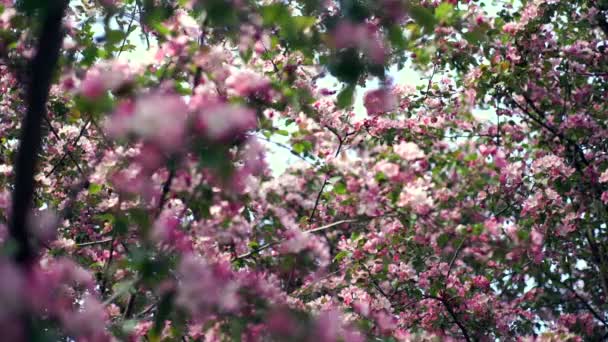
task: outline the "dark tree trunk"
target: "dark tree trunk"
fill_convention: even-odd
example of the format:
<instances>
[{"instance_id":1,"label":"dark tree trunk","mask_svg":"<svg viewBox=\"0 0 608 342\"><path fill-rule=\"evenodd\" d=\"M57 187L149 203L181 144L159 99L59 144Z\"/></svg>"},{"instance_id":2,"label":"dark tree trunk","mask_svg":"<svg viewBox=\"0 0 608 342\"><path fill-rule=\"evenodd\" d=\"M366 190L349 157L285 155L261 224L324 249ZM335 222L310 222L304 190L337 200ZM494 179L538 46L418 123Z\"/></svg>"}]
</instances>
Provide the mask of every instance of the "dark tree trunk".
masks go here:
<instances>
[{"instance_id":1,"label":"dark tree trunk","mask_svg":"<svg viewBox=\"0 0 608 342\"><path fill-rule=\"evenodd\" d=\"M13 194L12 213L9 226L10 234L16 248L14 257L16 262L27 267L34 259L36 255L36 249L28 232L27 218L32 205L32 200L34 192L34 179L37 163L37 155L40 149L42 140L42 124L46 111L46 107L53 75L58 61L63 39L62 19L67 6L67 1L61 0L50 0L41 14L43 19L36 54L29 67L29 77L25 101L27 107L27 111L22 123L20 144L15 166L15 186Z\"/></svg>"}]
</instances>

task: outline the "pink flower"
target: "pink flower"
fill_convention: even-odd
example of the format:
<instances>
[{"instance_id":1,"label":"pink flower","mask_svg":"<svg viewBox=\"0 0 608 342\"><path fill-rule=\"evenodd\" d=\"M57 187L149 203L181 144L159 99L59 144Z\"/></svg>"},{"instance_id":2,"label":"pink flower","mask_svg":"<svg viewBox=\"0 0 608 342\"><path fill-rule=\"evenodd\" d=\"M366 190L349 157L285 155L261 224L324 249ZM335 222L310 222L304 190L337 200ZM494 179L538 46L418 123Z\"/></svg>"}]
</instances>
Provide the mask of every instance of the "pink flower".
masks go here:
<instances>
[{"instance_id":1,"label":"pink flower","mask_svg":"<svg viewBox=\"0 0 608 342\"><path fill-rule=\"evenodd\" d=\"M396 98L392 92L384 88L382 88L367 92L364 97L364 105L369 116L376 115L385 113L394 110L397 106L397 102Z\"/></svg>"},{"instance_id":2,"label":"pink flower","mask_svg":"<svg viewBox=\"0 0 608 342\"><path fill-rule=\"evenodd\" d=\"M15 314L24 308L23 297L24 287L26 282L20 270L14 265L3 260L0 260L0 300L3 304L0 310L0 322L1 322L7 319L11 319Z\"/></svg>"},{"instance_id":3,"label":"pink flower","mask_svg":"<svg viewBox=\"0 0 608 342\"><path fill-rule=\"evenodd\" d=\"M6 3L7 7L8 8L4 8L3 12L0 15L0 28L4 30L8 29L9 28L11 23L11 19L17 14L17 12L14 8L8 7L13 4Z\"/></svg>"},{"instance_id":4,"label":"pink flower","mask_svg":"<svg viewBox=\"0 0 608 342\"><path fill-rule=\"evenodd\" d=\"M299 253L303 250L307 248L310 240L308 235L301 231L296 229L291 229L286 235L290 236L281 244L281 249L286 253Z\"/></svg>"},{"instance_id":5,"label":"pink flower","mask_svg":"<svg viewBox=\"0 0 608 342\"><path fill-rule=\"evenodd\" d=\"M47 209L48 210L36 210L31 213L29 221L31 222L32 232L33 234L38 240L47 244L54 240L56 237L56 231L58 222L58 218L56 214L52 211Z\"/></svg>"},{"instance_id":6,"label":"pink flower","mask_svg":"<svg viewBox=\"0 0 608 342\"><path fill-rule=\"evenodd\" d=\"M417 180L416 182L405 185L401 193L397 204L401 207L409 206L415 209L417 213L422 214L426 213L430 209L434 206L434 201L428 194L426 187L421 180Z\"/></svg>"},{"instance_id":7,"label":"pink flower","mask_svg":"<svg viewBox=\"0 0 608 342\"><path fill-rule=\"evenodd\" d=\"M376 163L375 169L377 172L381 172L385 175L390 179L391 179L399 175L399 166L396 164L384 161L382 161L377 164Z\"/></svg>"},{"instance_id":8,"label":"pink flower","mask_svg":"<svg viewBox=\"0 0 608 342\"><path fill-rule=\"evenodd\" d=\"M86 295L83 301L81 309L77 311L67 312L62 316L62 321L67 330L73 334L84 339L96 341L106 340L105 322L107 317L105 306L91 295Z\"/></svg>"},{"instance_id":9,"label":"pink flower","mask_svg":"<svg viewBox=\"0 0 608 342\"><path fill-rule=\"evenodd\" d=\"M96 99L102 96L106 90L106 87L99 73L95 73L91 71L87 75L87 76L81 85L81 91L82 95L90 99Z\"/></svg>"},{"instance_id":10,"label":"pink flower","mask_svg":"<svg viewBox=\"0 0 608 342\"><path fill-rule=\"evenodd\" d=\"M153 225L152 238L158 242L174 246L179 250L183 252L189 252L193 249L191 243L187 236L180 228L180 219L171 212L164 212Z\"/></svg>"},{"instance_id":11,"label":"pink flower","mask_svg":"<svg viewBox=\"0 0 608 342\"><path fill-rule=\"evenodd\" d=\"M473 284L477 287L484 290L489 288L490 284L490 282L486 277L478 275L473 278Z\"/></svg>"},{"instance_id":12,"label":"pink flower","mask_svg":"<svg viewBox=\"0 0 608 342\"><path fill-rule=\"evenodd\" d=\"M223 312L230 312L236 310L239 306L239 285L234 278L229 264L225 263L210 263L193 255L189 254L184 256L178 270L179 278L179 285L176 300L176 304L187 310L196 317L203 318L212 313L216 309Z\"/></svg>"},{"instance_id":13,"label":"pink flower","mask_svg":"<svg viewBox=\"0 0 608 342\"><path fill-rule=\"evenodd\" d=\"M334 342L338 341L338 336L341 326L340 318L338 312L333 310L329 310L322 313L318 318L316 324L314 335L316 341L321 342Z\"/></svg>"},{"instance_id":14,"label":"pink flower","mask_svg":"<svg viewBox=\"0 0 608 342\"><path fill-rule=\"evenodd\" d=\"M575 170L571 167L566 164L563 158L552 154L548 154L537 159L532 163L532 172L539 174L542 173L548 172L550 178L565 178L569 177L573 174Z\"/></svg>"},{"instance_id":15,"label":"pink flower","mask_svg":"<svg viewBox=\"0 0 608 342\"><path fill-rule=\"evenodd\" d=\"M396 328L397 323L395 317L392 316L384 311L379 312L375 314L375 319L379 329L384 333L387 333L391 331Z\"/></svg>"},{"instance_id":16,"label":"pink flower","mask_svg":"<svg viewBox=\"0 0 608 342\"><path fill-rule=\"evenodd\" d=\"M600 175L599 180L600 183L604 183L608 182L608 169L606 170Z\"/></svg>"},{"instance_id":17,"label":"pink flower","mask_svg":"<svg viewBox=\"0 0 608 342\"><path fill-rule=\"evenodd\" d=\"M503 27L503 31L511 35L514 35L519 30L519 26L516 23L512 22L508 22L510 23L506 23Z\"/></svg>"},{"instance_id":18,"label":"pink flower","mask_svg":"<svg viewBox=\"0 0 608 342\"><path fill-rule=\"evenodd\" d=\"M197 125L199 130L208 138L212 140L225 140L240 135L246 131L255 128L257 124L256 119L256 115L254 111L247 108L236 105L221 103L209 104L209 105L199 112Z\"/></svg>"},{"instance_id":19,"label":"pink flower","mask_svg":"<svg viewBox=\"0 0 608 342\"><path fill-rule=\"evenodd\" d=\"M118 63L120 62L113 62L110 64L105 64L89 69L84 79L80 85L80 93L84 96L90 99L96 99L102 96L106 91L118 89L131 79L133 73L129 65Z\"/></svg>"},{"instance_id":20,"label":"pink flower","mask_svg":"<svg viewBox=\"0 0 608 342\"><path fill-rule=\"evenodd\" d=\"M335 48L339 49L352 48L358 48L364 52L373 63L383 64L386 58L387 53L383 42L378 33L377 28L373 25L355 24L348 21L343 21L338 24L332 35L334 42Z\"/></svg>"},{"instance_id":21,"label":"pink flower","mask_svg":"<svg viewBox=\"0 0 608 342\"><path fill-rule=\"evenodd\" d=\"M240 71L228 77L226 81L226 85L233 90L237 95L245 97L256 95L261 95L259 96L265 99L271 84L269 79L257 73L246 70L244 71Z\"/></svg>"},{"instance_id":22,"label":"pink flower","mask_svg":"<svg viewBox=\"0 0 608 342\"><path fill-rule=\"evenodd\" d=\"M140 321L142 322L138 322L134 329L133 333L134 337L140 338L144 338L148 333L149 330L153 327L154 323L150 321Z\"/></svg>"},{"instance_id":23,"label":"pink flower","mask_svg":"<svg viewBox=\"0 0 608 342\"><path fill-rule=\"evenodd\" d=\"M3 209L8 210L11 206L11 202L12 202L11 198L11 194L9 191L5 190L1 191L0 192L0 209Z\"/></svg>"},{"instance_id":24,"label":"pink flower","mask_svg":"<svg viewBox=\"0 0 608 342\"><path fill-rule=\"evenodd\" d=\"M608 204L608 191L604 191L601 195L601 199L604 204Z\"/></svg>"},{"instance_id":25,"label":"pink flower","mask_svg":"<svg viewBox=\"0 0 608 342\"><path fill-rule=\"evenodd\" d=\"M259 176L263 174L267 170L266 155L266 150L262 144L254 137L248 139L246 143L242 146L241 155L241 160L243 164L242 170L244 175L250 174L255 176Z\"/></svg>"},{"instance_id":26,"label":"pink flower","mask_svg":"<svg viewBox=\"0 0 608 342\"><path fill-rule=\"evenodd\" d=\"M108 123L108 129L113 136L123 136L128 133L132 133L167 150L175 150L181 147L184 136L188 109L181 97L174 95L151 94L139 97L133 104L129 102L121 104Z\"/></svg>"},{"instance_id":27,"label":"pink flower","mask_svg":"<svg viewBox=\"0 0 608 342\"><path fill-rule=\"evenodd\" d=\"M411 161L424 158L425 156L424 152L418 147L418 145L412 142L402 142L394 147L394 152L406 161Z\"/></svg>"}]
</instances>

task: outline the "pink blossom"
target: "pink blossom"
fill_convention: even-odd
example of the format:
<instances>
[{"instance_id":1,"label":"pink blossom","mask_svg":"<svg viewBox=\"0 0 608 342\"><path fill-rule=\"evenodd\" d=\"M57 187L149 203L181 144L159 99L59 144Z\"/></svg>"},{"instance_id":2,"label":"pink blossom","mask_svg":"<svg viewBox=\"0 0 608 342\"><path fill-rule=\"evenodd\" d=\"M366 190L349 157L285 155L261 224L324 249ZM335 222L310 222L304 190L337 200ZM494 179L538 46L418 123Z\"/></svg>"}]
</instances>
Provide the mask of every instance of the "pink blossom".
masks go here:
<instances>
[{"instance_id":1,"label":"pink blossom","mask_svg":"<svg viewBox=\"0 0 608 342\"><path fill-rule=\"evenodd\" d=\"M384 161L379 162L381 163L376 164L375 169L376 171L381 172L385 175L390 179L391 179L399 175L399 166L396 164Z\"/></svg>"},{"instance_id":2,"label":"pink blossom","mask_svg":"<svg viewBox=\"0 0 608 342\"><path fill-rule=\"evenodd\" d=\"M150 94L138 98L134 103L126 102L121 105L108 123L108 129L111 134L117 137L123 136L127 133L132 133L159 146L165 150L172 151L181 147L185 132L185 125L188 112L187 106L179 96L175 95Z\"/></svg>"},{"instance_id":3,"label":"pink blossom","mask_svg":"<svg viewBox=\"0 0 608 342\"><path fill-rule=\"evenodd\" d=\"M270 89L270 83L269 79L255 72L245 70L234 73L226 80L226 85L235 91L237 95L246 97L257 94L264 96Z\"/></svg>"},{"instance_id":4,"label":"pink blossom","mask_svg":"<svg viewBox=\"0 0 608 342\"><path fill-rule=\"evenodd\" d=\"M608 204L608 191L603 191L601 195L601 199L604 204Z\"/></svg>"},{"instance_id":5,"label":"pink blossom","mask_svg":"<svg viewBox=\"0 0 608 342\"><path fill-rule=\"evenodd\" d=\"M424 184L420 179L417 182L411 183L405 185L400 195L399 200L397 204L401 207L408 206L414 208L420 215L425 213L434 206L434 201L429 195Z\"/></svg>"},{"instance_id":6,"label":"pink blossom","mask_svg":"<svg viewBox=\"0 0 608 342\"><path fill-rule=\"evenodd\" d=\"M374 63L381 64L385 62L387 51L378 33L376 28L371 25L356 24L346 21L341 21L335 30L332 34L334 44L337 49L351 48L356 47L364 51L368 58Z\"/></svg>"},{"instance_id":7,"label":"pink blossom","mask_svg":"<svg viewBox=\"0 0 608 342\"><path fill-rule=\"evenodd\" d=\"M0 28L4 30L8 29L10 26L12 18L17 14L17 12L14 8L8 7L9 8L4 8L3 12L0 15ZM6 5L8 5L8 6L12 5L12 3Z\"/></svg>"},{"instance_id":8,"label":"pink blossom","mask_svg":"<svg viewBox=\"0 0 608 342\"><path fill-rule=\"evenodd\" d=\"M601 173L601 174L599 178L599 182L601 183L605 183L608 182L608 169Z\"/></svg>"},{"instance_id":9,"label":"pink blossom","mask_svg":"<svg viewBox=\"0 0 608 342\"><path fill-rule=\"evenodd\" d=\"M397 101L395 97L392 92L384 88L380 88L372 91L367 92L364 97L364 105L367 111L368 115L372 116L389 112L395 109L397 105Z\"/></svg>"},{"instance_id":10,"label":"pink blossom","mask_svg":"<svg viewBox=\"0 0 608 342\"><path fill-rule=\"evenodd\" d=\"M179 269L180 280L178 287L178 294L176 300L176 304L184 308L194 315L203 318L212 313L216 308L223 312L230 312L236 310L239 306L239 296L238 294L239 286L231 272L230 265L223 263L212 264L194 256L189 254L184 257L180 264ZM205 296L200 296L201 293L205 293Z\"/></svg>"},{"instance_id":11,"label":"pink blossom","mask_svg":"<svg viewBox=\"0 0 608 342\"><path fill-rule=\"evenodd\" d=\"M107 339L106 334L105 325L104 323L107 318L107 316L104 305L89 294L83 299L81 311L68 312L63 315L62 320L64 325L69 332L79 337L94 341L101 341Z\"/></svg>"},{"instance_id":12,"label":"pink blossom","mask_svg":"<svg viewBox=\"0 0 608 342\"><path fill-rule=\"evenodd\" d=\"M131 81L132 75L133 73L129 65L123 64L117 61L104 64L95 67L88 70L86 75L80 86L80 93L87 98L95 100L103 95L107 90L117 90L126 83Z\"/></svg>"},{"instance_id":13,"label":"pink blossom","mask_svg":"<svg viewBox=\"0 0 608 342\"><path fill-rule=\"evenodd\" d=\"M503 25L503 31L511 35L514 35L519 30L519 26L515 23L514 22L510 22Z\"/></svg>"},{"instance_id":14,"label":"pink blossom","mask_svg":"<svg viewBox=\"0 0 608 342\"><path fill-rule=\"evenodd\" d=\"M412 142L407 142L403 141L394 147L395 153L405 160L408 161L412 161L426 157L424 153L418 146L418 145Z\"/></svg>"},{"instance_id":15,"label":"pink blossom","mask_svg":"<svg viewBox=\"0 0 608 342\"><path fill-rule=\"evenodd\" d=\"M475 276L473 279L473 284L477 287L484 290L489 288L490 284L490 282L486 277L482 276Z\"/></svg>"},{"instance_id":16,"label":"pink blossom","mask_svg":"<svg viewBox=\"0 0 608 342\"><path fill-rule=\"evenodd\" d=\"M197 124L197 128L208 138L214 140L225 140L240 135L246 131L255 128L257 124L255 112L247 108L235 105L220 103L210 104L199 112Z\"/></svg>"},{"instance_id":17,"label":"pink blossom","mask_svg":"<svg viewBox=\"0 0 608 342\"><path fill-rule=\"evenodd\" d=\"M533 162L532 167L532 171L535 173L548 172L550 178L565 178L569 177L573 174L575 170L571 167L566 164L563 158L550 154L537 159Z\"/></svg>"}]
</instances>

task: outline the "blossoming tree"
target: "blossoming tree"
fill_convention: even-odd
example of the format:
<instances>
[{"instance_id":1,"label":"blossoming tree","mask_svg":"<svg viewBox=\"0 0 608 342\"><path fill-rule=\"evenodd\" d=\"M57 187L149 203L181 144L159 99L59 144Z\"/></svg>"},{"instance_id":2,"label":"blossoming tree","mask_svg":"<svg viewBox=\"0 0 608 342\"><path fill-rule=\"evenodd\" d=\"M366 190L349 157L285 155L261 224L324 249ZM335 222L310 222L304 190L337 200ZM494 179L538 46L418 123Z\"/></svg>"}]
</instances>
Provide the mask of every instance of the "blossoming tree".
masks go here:
<instances>
[{"instance_id":1,"label":"blossoming tree","mask_svg":"<svg viewBox=\"0 0 608 342\"><path fill-rule=\"evenodd\" d=\"M4 339L14 341L140 341L392 341L453 340L597 341L608 338L608 144L606 96L608 92L608 2L535 0L515 5L472 1L330 0L96 0L0 0L0 325ZM392 77L395 69L412 68L425 77L425 85L413 86L415 80ZM268 164L285 162L272 155L280 148L299 160L277 173ZM145 50L151 59L123 58L135 50ZM363 99L365 114L353 110L356 99ZM339 86L324 87L329 78Z\"/></svg>"}]
</instances>

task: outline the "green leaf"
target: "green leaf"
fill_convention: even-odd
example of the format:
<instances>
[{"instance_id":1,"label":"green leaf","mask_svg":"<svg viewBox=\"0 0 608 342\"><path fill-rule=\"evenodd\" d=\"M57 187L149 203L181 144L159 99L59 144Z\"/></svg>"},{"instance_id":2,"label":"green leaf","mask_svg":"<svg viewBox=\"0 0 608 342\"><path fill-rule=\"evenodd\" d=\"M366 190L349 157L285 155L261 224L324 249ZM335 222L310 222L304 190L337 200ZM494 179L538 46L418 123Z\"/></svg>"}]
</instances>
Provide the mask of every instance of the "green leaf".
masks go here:
<instances>
[{"instance_id":1,"label":"green leaf","mask_svg":"<svg viewBox=\"0 0 608 342\"><path fill-rule=\"evenodd\" d=\"M436 20L434 15L432 14L430 10L424 7L420 6L413 6L410 10L410 15L419 25L423 27L426 33L432 33L436 24Z\"/></svg>"},{"instance_id":2,"label":"green leaf","mask_svg":"<svg viewBox=\"0 0 608 342\"><path fill-rule=\"evenodd\" d=\"M102 185L93 183L91 183L88 190L91 195L94 195L99 193L102 189Z\"/></svg>"},{"instance_id":3,"label":"green leaf","mask_svg":"<svg viewBox=\"0 0 608 342\"><path fill-rule=\"evenodd\" d=\"M129 210L129 216L132 222L136 224L144 231L148 230L151 226L150 222L150 218L148 214L145 210L137 208Z\"/></svg>"},{"instance_id":4,"label":"green leaf","mask_svg":"<svg viewBox=\"0 0 608 342\"><path fill-rule=\"evenodd\" d=\"M299 154L304 152L305 148L304 144L299 142L293 145L293 150L297 153Z\"/></svg>"},{"instance_id":5,"label":"green leaf","mask_svg":"<svg viewBox=\"0 0 608 342\"><path fill-rule=\"evenodd\" d=\"M271 25L275 24L280 21L284 20L285 16L289 16L289 11L284 5L280 4L273 4L266 6L262 7L261 12L264 25Z\"/></svg>"},{"instance_id":6,"label":"green leaf","mask_svg":"<svg viewBox=\"0 0 608 342\"><path fill-rule=\"evenodd\" d=\"M448 2L444 2L435 8L435 18L440 22L448 22L452 15L453 14L454 6Z\"/></svg>"},{"instance_id":7,"label":"green leaf","mask_svg":"<svg viewBox=\"0 0 608 342\"><path fill-rule=\"evenodd\" d=\"M340 252L334 257L334 261L336 262L340 262L340 261L348 256L349 256L349 252L344 250Z\"/></svg>"},{"instance_id":8,"label":"green leaf","mask_svg":"<svg viewBox=\"0 0 608 342\"><path fill-rule=\"evenodd\" d=\"M95 215L94 218L102 222L107 222L114 223L115 221L115 216L110 213L105 213L103 214Z\"/></svg>"},{"instance_id":9,"label":"green leaf","mask_svg":"<svg viewBox=\"0 0 608 342\"><path fill-rule=\"evenodd\" d=\"M251 58L253 55L253 50L250 48L249 48L244 51L240 53L241 58L242 58L245 63L248 63Z\"/></svg>"},{"instance_id":10,"label":"green leaf","mask_svg":"<svg viewBox=\"0 0 608 342\"><path fill-rule=\"evenodd\" d=\"M388 35L388 37L393 46L402 49L406 47L407 43L407 42L403 33L403 31L400 26L394 25L389 28Z\"/></svg>"},{"instance_id":11,"label":"green leaf","mask_svg":"<svg viewBox=\"0 0 608 342\"><path fill-rule=\"evenodd\" d=\"M350 84L343 88L337 97L337 104L339 108L344 108L348 107L352 105L354 101L354 94L356 89L356 85L354 84Z\"/></svg>"},{"instance_id":12,"label":"green leaf","mask_svg":"<svg viewBox=\"0 0 608 342\"><path fill-rule=\"evenodd\" d=\"M293 17L293 21L296 27L300 30L304 30L311 27L315 24L317 19L315 17L301 16L295 16L297 17Z\"/></svg>"},{"instance_id":13,"label":"green leaf","mask_svg":"<svg viewBox=\"0 0 608 342\"><path fill-rule=\"evenodd\" d=\"M480 235L484 230L484 225L479 223L478 224L474 224L472 228L472 233L475 235Z\"/></svg>"},{"instance_id":14,"label":"green leaf","mask_svg":"<svg viewBox=\"0 0 608 342\"><path fill-rule=\"evenodd\" d=\"M207 16L207 21L211 24L215 26L222 26L234 24L238 21L238 13L236 10L235 6L225 0L208 0L204 1L197 1L204 6Z\"/></svg>"},{"instance_id":15,"label":"green leaf","mask_svg":"<svg viewBox=\"0 0 608 342\"><path fill-rule=\"evenodd\" d=\"M157 32L164 36L166 36L170 35L171 31L170 29L169 29L161 23L159 22L155 22L152 26Z\"/></svg>"},{"instance_id":16,"label":"green leaf","mask_svg":"<svg viewBox=\"0 0 608 342\"><path fill-rule=\"evenodd\" d=\"M471 154L467 155L464 159L465 161L469 162L477 160L478 157L477 154Z\"/></svg>"},{"instance_id":17,"label":"green leaf","mask_svg":"<svg viewBox=\"0 0 608 342\"><path fill-rule=\"evenodd\" d=\"M165 321L169 316L173 307L173 301L175 293L174 292L170 292L162 296L161 301L159 302L157 311L155 319L154 328L150 330L154 337L160 337L164 327Z\"/></svg>"},{"instance_id":18,"label":"green leaf","mask_svg":"<svg viewBox=\"0 0 608 342\"><path fill-rule=\"evenodd\" d=\"M518 232L517 230L517 235L520 240L527 241L529 237L530 233L524 230L519 230Z\"/></svg>"},{"instance_id":19,"label":"green leaf","mask_svg":"<svg viewBox=\"0 0 608 342\"><path fill-rule=\"evenodd\" d=\"M337 194L341 194L339 195L345 194L347 193L347 189L345 184L341 182L334 184L333 191Z\"/></svg>"},{"instance_id":20,"label":"green leaf","mask_svg":"<svg viewBox=\"0 0 608 342\"><path fill-rule=\"evenodd\" d=\"M446 246L450 239L450 236L447 234L441 234L437 239L437 243L440 248L444 248Z\"/></svg>"},{"instance_id":21,"label":"green leaf","mask_svg":"<svg viewBox=\"0 0 608 342\"><path fill-rule=\"evenodd\" d=\"M472 44L476 44L483 40L484 38L484 34L482 30L476 29L474 30L469 32L463 33L463 36L468 42Z\"/></svg>"},{"instance_id":22,"label":"green leaf","mask_svg":"<svg viewBox=\"0 0 608 342\"><path fill-rule=\"evenodd\" d=\"M127 233L128 231L128 220L123 216L117 216L115 220L113 229L113 233L117 236L123 235Z\"/></svg>"},{"instance_id":23,"label":"green leaf","mask_svg":"<svg viewBox=\"0 0 608 342\"><path fill-rule=\"evenodd\" d=\"M126 35L124 31L118 30L110 30L106 32L106 40L107 44L115 45L116 44L120 43L124 39Z\"/></svg>"},{"instance_id":24,"label":"green leaf","mask_svg":"<svg viewBox=\"0 0 608 342\"><path fill-rule=\"evenodd\" d=\"M360 55L359 50L352 48L350 48L343 51L339 51L336 55L328 57L328 69L334 77L335 76L339 80L346 83L353 84L359 81L360 76L365 72L365 64Z\"/></svg>"}]
</instances>

